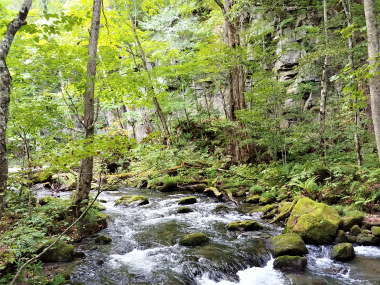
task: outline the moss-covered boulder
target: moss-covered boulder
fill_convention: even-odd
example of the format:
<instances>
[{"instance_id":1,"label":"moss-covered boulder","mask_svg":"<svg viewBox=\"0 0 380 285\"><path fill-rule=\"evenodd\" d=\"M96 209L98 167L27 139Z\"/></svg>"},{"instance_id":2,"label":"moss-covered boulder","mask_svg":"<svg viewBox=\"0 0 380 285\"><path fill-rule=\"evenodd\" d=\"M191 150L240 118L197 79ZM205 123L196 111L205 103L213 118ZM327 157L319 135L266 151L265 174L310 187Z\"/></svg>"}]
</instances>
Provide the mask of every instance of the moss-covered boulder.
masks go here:
<instances>
[{"instance_id":1,"label":"moss-covered boulder","mask_svg":"<svg viewBox=\"0 0 380 285\"><path fill-rule=\"evenodd\" d=\"M295 205L286 224L286 232L292 232L297 233L307 242L315 244L326 244L334 241L341 220L337 210L323 203L316 202L308 198L304 197L299 199Z\"/></svg>"},{"instance_id":2,"label":"moss-covered boulder","mask_svg":"<svg viewBox=\"0 0 380 285\"><path fill-rule=\"evenodd\" d=\"M181 205L186 205L195 204L197 202L197 198L194 196L187 196L189 197L180 198L182 199L178 200L178 204Z\"/></svg>"},{"instance_id":3,"label":"moss-covered boulder","mask_svg":"<svg viewBox=\"0 0 380 285\"><path fill-rule=\"evenodd\" d=\"M197 246L201 245L206 244L209 242L209 239L207 235L203 233L191 233L193 234L188 234L184 236L180 239L179 244L183 246Z\"/></svg>"},{"instance_id":4,"label":"moss-covered boulder","mask_svg":"<svg viewBox=\"0 0 380 285\"><path fill-rule=\"evenodd\" d=\"M304 242L301 237L297 234L293 233L286 233L288 234L283 234L276 236L271 239L271 249L275 257L286 255L297 256L302 256L308 253L308 251Z\"/></svg>"},{"instance_id":5,"label":"moss-covered boulder","mask_svg":"<svg viewBox=\"0 0 380 285\"><path fill-rule=\"evenodd\" d=\"M362 230L362 231L358 236L357 234L356 241L357 243L363 245L378 245L380 240L380 238L376 237L371 231L367 230Z\"/></svg>"},{"instance_id":6,"label":"moss-covered boulder","mask_svg":"<svg viewBox=\"0 0 380 285\"><path fill-rule=\"evenodd\" d=\"M306 257L284 255L286 256L282 256L278 257L274 260L273 267L276 269L286 272L303 272L307 264L307 260Z\"/></svg>"},{"instance_id":7,"label":"moss-covered boulder","mask_svg":"<svg viewBox=\"0 0 380 285\"><path fill-rule=\"evenodd\" d=\"M363 221L364 217L363 213L359 211L352 211L348 213L343 217L342 216L341 224L341 228L344 230L348 231L355 225L361 226Z\"/></svg>"},{"instance_id":8,"label":"moss-covered boulder","mask_svg":"<svg viewBox=\"0 0 380 285\"><path fill-rule=\"evenodd\" d=\"M380 227L378 226L373 226L371 229L372 234L377 237L380 237Z\"/></svg>"},{"instance_id":9,"label":"moss-covered boulder","mask_svg":"<svg viewBox=\"0 0 380 285\"><path fill-rule=\"evenodd\" d=\"M85 217L78 223L78 237L76 237L76 240L80 240L85 237L92 235L99 232L107 227L107 223L108 215L105 214L97 211L89 211Z\"/></svg>"},{"instance_id":10,"label":"moss-covered boulder","mask_svg":"<svg viewBox=\"0 0 380 285\"><path fill-rule=\"evenodd\" d=\"M95 239L95 243L101 245L110 244L112 242L112 238L111 238L108 236L102 235L98 235Z\"/></svg>"},{"instance_id":11,"label":"moss-covered boulder","mask_svg":"<svg viewBox=\"0 0 380 285\"><path fill-rule=\"evenodd\" d=\"M134 195L125 195L115 201L115 205L134 206L140 206L144 205L149 204L149 200L144 196Z\"/></svg>"},{"instance_id":12,"label":"moss-covered boulder","mask_svg":"<svg viewBox=\"0 0 380 285\"><path fill-rule=\"evenodd\" d=\"M263 229L263 227L261 224L254 220L245 220L243 221L235 221L228 224L227 225L227 229L231 231L255 231Z\"/></svg>"},{"instance_id":13,"label":"moss-covered boulder","mask_svg":"<svg viewBox=\"0 0 380 285\"><path fill-rule=\"evenodd\" d=\"M276 198L271 196L261 196L259 200L259 204L264 205L270 204L276 201Z\"/></svg>"},{"instance_id":14,"label":"moss-covered boulder","mask_svg":"<svg viewBox=\"0 0 380 285\"><path fill-rule=\"evenodd\" d=\"M260 199L260 195L251 195L247 197L245 201L246 203L257 204L259 203Z\"/></svg>"},{"instance_id":15,"label":"moss-covered boulder","mask_svg":"<svg viewBox=\"0 0 380 285\"><path fill-rule=\"evenodd\" d=\"M42 262L69 262L73 260L74 258L74 246L65 242L61 240L57 242L54 246L46 251L40 258ZM49 241L41 248L41 252L52 243L51 242Z\"/></svg>"},{"instance_id":16,"label":"moss-covered boulder","mask_svg":"<svg viewBox=\"0 0 380 285\"><path fill-rule=\"evenodd\" d=\"M355 256L355 254L353 246L351 243L339 243L332 248L331 257L332 259L340 261L348 261L352 260Z\"/></svg>"},{"instance_id":17,"label":"moss-covered boulder","mask_svg":"<svg viewBox=\"0 0 380 285\"><path fill-rule=\"evenodd\" d=\"M353 225L355 226L352 226L350 230L350 234L356 236L360 234L362 230L361 229L358 225Z\"/></svg>"},{"instance_id":18,"label":"moss-covered boulder","mask_svg":"<svg viewBox=\"0 0 380 285\"><path fill-rule=\"evenodd\" d=\"M289 217L292 210L295 204L295 202L288 202L284 201L279 204L278 211L277 210L278 214L272 219L271 223L282 222L286 220Z\"/></svg>"},{"instance_id":19,"label":"moss-covered boulder","mask_svg":"<svg viewBox=\"0 0 380 285\"><path fill-rule=\"evenodd\" d=\"M347 237L344 231L342 230L338 230L337 235L335 241L335 242L340 243L348 242L347 241Z\"/></svg>"},{"instance_id":20,"label":"moss-covered boulder","mask_svg":"<svg viewBox=\"0 0 380 285\"><path fill-rule=\"evenodd\" d=\"M222 191L221 193L216 187L209 187L205 189L204 192L206 195L220 199L223 197Z\"/></svg>"},{"instance_id":21,"label":"moss-covered boulder","mask_svg":"<svg viewBox=\"0 0 380 285\"><path fill-rule=\"evenodd\" d=\"M185 206L181 207L180 206L177 210L177 213L180 213L181 214L193 212L194 211L190 208Z\"/></svg>"}]
</instances>

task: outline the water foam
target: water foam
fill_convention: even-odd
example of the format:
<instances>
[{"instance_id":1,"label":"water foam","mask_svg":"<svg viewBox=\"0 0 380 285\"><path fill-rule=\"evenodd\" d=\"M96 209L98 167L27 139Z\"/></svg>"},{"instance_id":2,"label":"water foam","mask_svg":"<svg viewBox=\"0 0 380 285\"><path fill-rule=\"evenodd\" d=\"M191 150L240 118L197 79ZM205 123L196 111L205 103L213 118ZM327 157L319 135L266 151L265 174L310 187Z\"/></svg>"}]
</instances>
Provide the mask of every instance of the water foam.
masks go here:
<instances>
[{"instance_id":1,"label":"water foam","mask_svg":"<svg viewBox=\"0 0 380 285\"><path fill-rule=\"evenodd\" d=\"M239 278L239 282L235 283L230 281L224 280L217 282L209 279L207 275L203 275L202 278L198 279L197 282L200 285L272 285L276 284L277 285L286 284L286 280L284 275L281 272L274 269L273 266L274 258L267 263L266 267L254 267L250 268L237 272Z\"/></svg>"}]
</instances>

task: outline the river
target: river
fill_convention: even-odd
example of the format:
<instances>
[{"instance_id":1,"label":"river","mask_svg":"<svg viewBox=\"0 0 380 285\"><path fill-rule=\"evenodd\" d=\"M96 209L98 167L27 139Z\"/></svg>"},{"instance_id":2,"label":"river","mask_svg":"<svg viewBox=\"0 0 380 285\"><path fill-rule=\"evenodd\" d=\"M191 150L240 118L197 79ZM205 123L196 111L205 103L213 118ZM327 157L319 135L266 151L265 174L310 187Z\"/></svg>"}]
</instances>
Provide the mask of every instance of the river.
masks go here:
<instances>
[{"instance_id":1,"label":"river","mask_svg":"<svg viewBox=\"0 0 380 285\"><path fill-rule=\"evenodd\" d=\"M282 232L282 228L271 225L261 219L259 214L248 215L243 213L232 203L223 203L202 195L198 195L198 202L190 207L195 211L184 214L176 213L178 199L186 194L166 194L156 191L124 188L114 192L103 192L100 197L106 208L105 212L110 216L109 227L100 233L112 237L112 243L107 245L96 245L93 238L85 239L79 247L87 256L77 265L72 275L72 280L87 285L162 284L168 285L183 284L212 285L267 285L295 284L299 285L320 284L380 284L380 247L355 246L357 257L349 263L336 262L329 258L331 246L309 246L308 263L307 270L301 274L285 274L273 269L273 259L267 247L269 238ZM265 226L264 230L253 232L228 232L225 226L229 221L256 219ZM178 245L178 240L182 235L194 232L202 232L208 235L211 241L207 245L189 248ZM124 194L135 195L144 195L151 201L148 205L133 207L115 206L114 201Z\"/></svg>"}]
</instances>

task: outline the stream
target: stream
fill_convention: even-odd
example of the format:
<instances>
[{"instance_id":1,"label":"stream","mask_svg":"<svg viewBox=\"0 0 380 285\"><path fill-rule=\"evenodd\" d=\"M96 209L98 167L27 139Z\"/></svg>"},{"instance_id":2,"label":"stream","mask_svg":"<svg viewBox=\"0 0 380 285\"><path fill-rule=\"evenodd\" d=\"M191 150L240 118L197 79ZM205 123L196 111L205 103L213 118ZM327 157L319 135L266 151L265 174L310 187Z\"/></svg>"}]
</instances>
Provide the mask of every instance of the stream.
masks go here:
<instances>
[{"instance_id":1,"label":"stream","mask_svg":"<svg viewBox=\"0 0 380 285\"><path fill-rule=\"evenodd\" d=\"M282 228L271 225L261 219L259 214L248 215L243 213L232 203L220 202L202 195L198 195L198 203L189 206L195 211L181 215L176 213L178 199L186 194L166 194L150 190L124 188L114 192L103 192L98 199L104 200L105 212L110 216L108 228L99 233L112 237L112 243L107 245L95 245L94 237L85 239L79 246L79 250L85 252L86 256L76 267L72 275L72 280L87 285L161 284L169 285L182 284L213 285L235 285L328 284L380 284L380 247L355 246L357 257L349 263L336 262L329 258L330 246L309 246L308 263L306 272L299 274L285 274L273 269L273 259L267 248L270 237L281 233ZM225 226L228 222L245 219L256 219L265 226L264 230L253 232L228 232ZM178 245L178 240L185 233L202 232L210 236L210 244L198 247L184 247ZM115 206L113 202L124 194L135 195L144 195L151 201L148 205L133 207Z\"/></svg>"}]
</instances>

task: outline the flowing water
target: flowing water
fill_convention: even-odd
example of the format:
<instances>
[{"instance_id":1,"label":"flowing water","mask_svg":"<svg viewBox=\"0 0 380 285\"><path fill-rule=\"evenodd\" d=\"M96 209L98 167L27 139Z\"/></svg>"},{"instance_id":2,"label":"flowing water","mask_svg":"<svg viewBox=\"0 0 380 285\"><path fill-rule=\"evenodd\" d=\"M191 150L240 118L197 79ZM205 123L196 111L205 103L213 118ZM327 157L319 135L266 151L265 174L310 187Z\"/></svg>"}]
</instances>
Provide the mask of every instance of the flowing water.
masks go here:
<instances>
[{"instance_id":1,"label":"flowing water","mask_svg":"<svg viewBox=\"0 0 380 285\"><path fill-rule=\"evenodd\" d=\"M103 192L99 198L105 200L106 213L110 215L109 227L100 234L108 235L114 240L108 245L95 245L94 238L87 239L79 247L86 253L86 257L76 268L71 279L87 285L162 284L234 285L329 284L380 284L380 247L369 247L359 246L355 248L357 256L355 260L349 263L333 262L329 257L330 247L309 246L308 265L306 272L302 274L285 274L273 269L273 259L267 248L269 237L281 233L282 229L269 224L259 219L259 214L249 215L240 212L234 204L221 203L207 197L200 195L196 204L189 206L195 211L187 214L176 214L177 200L186 195L182 194L164 194L156 191L125 188L115 192ZM263 231L240 233L227 231L225 227L226 223L237 220L252 219L260 220L265 227ZM194 232L205 232L212 241L207 245L189 248L178 245L178 240L182 235ZM143 194L151 200L148 205L137 207L114 206L114 201L124 194Z\"/></svg>"}]
</instances>

